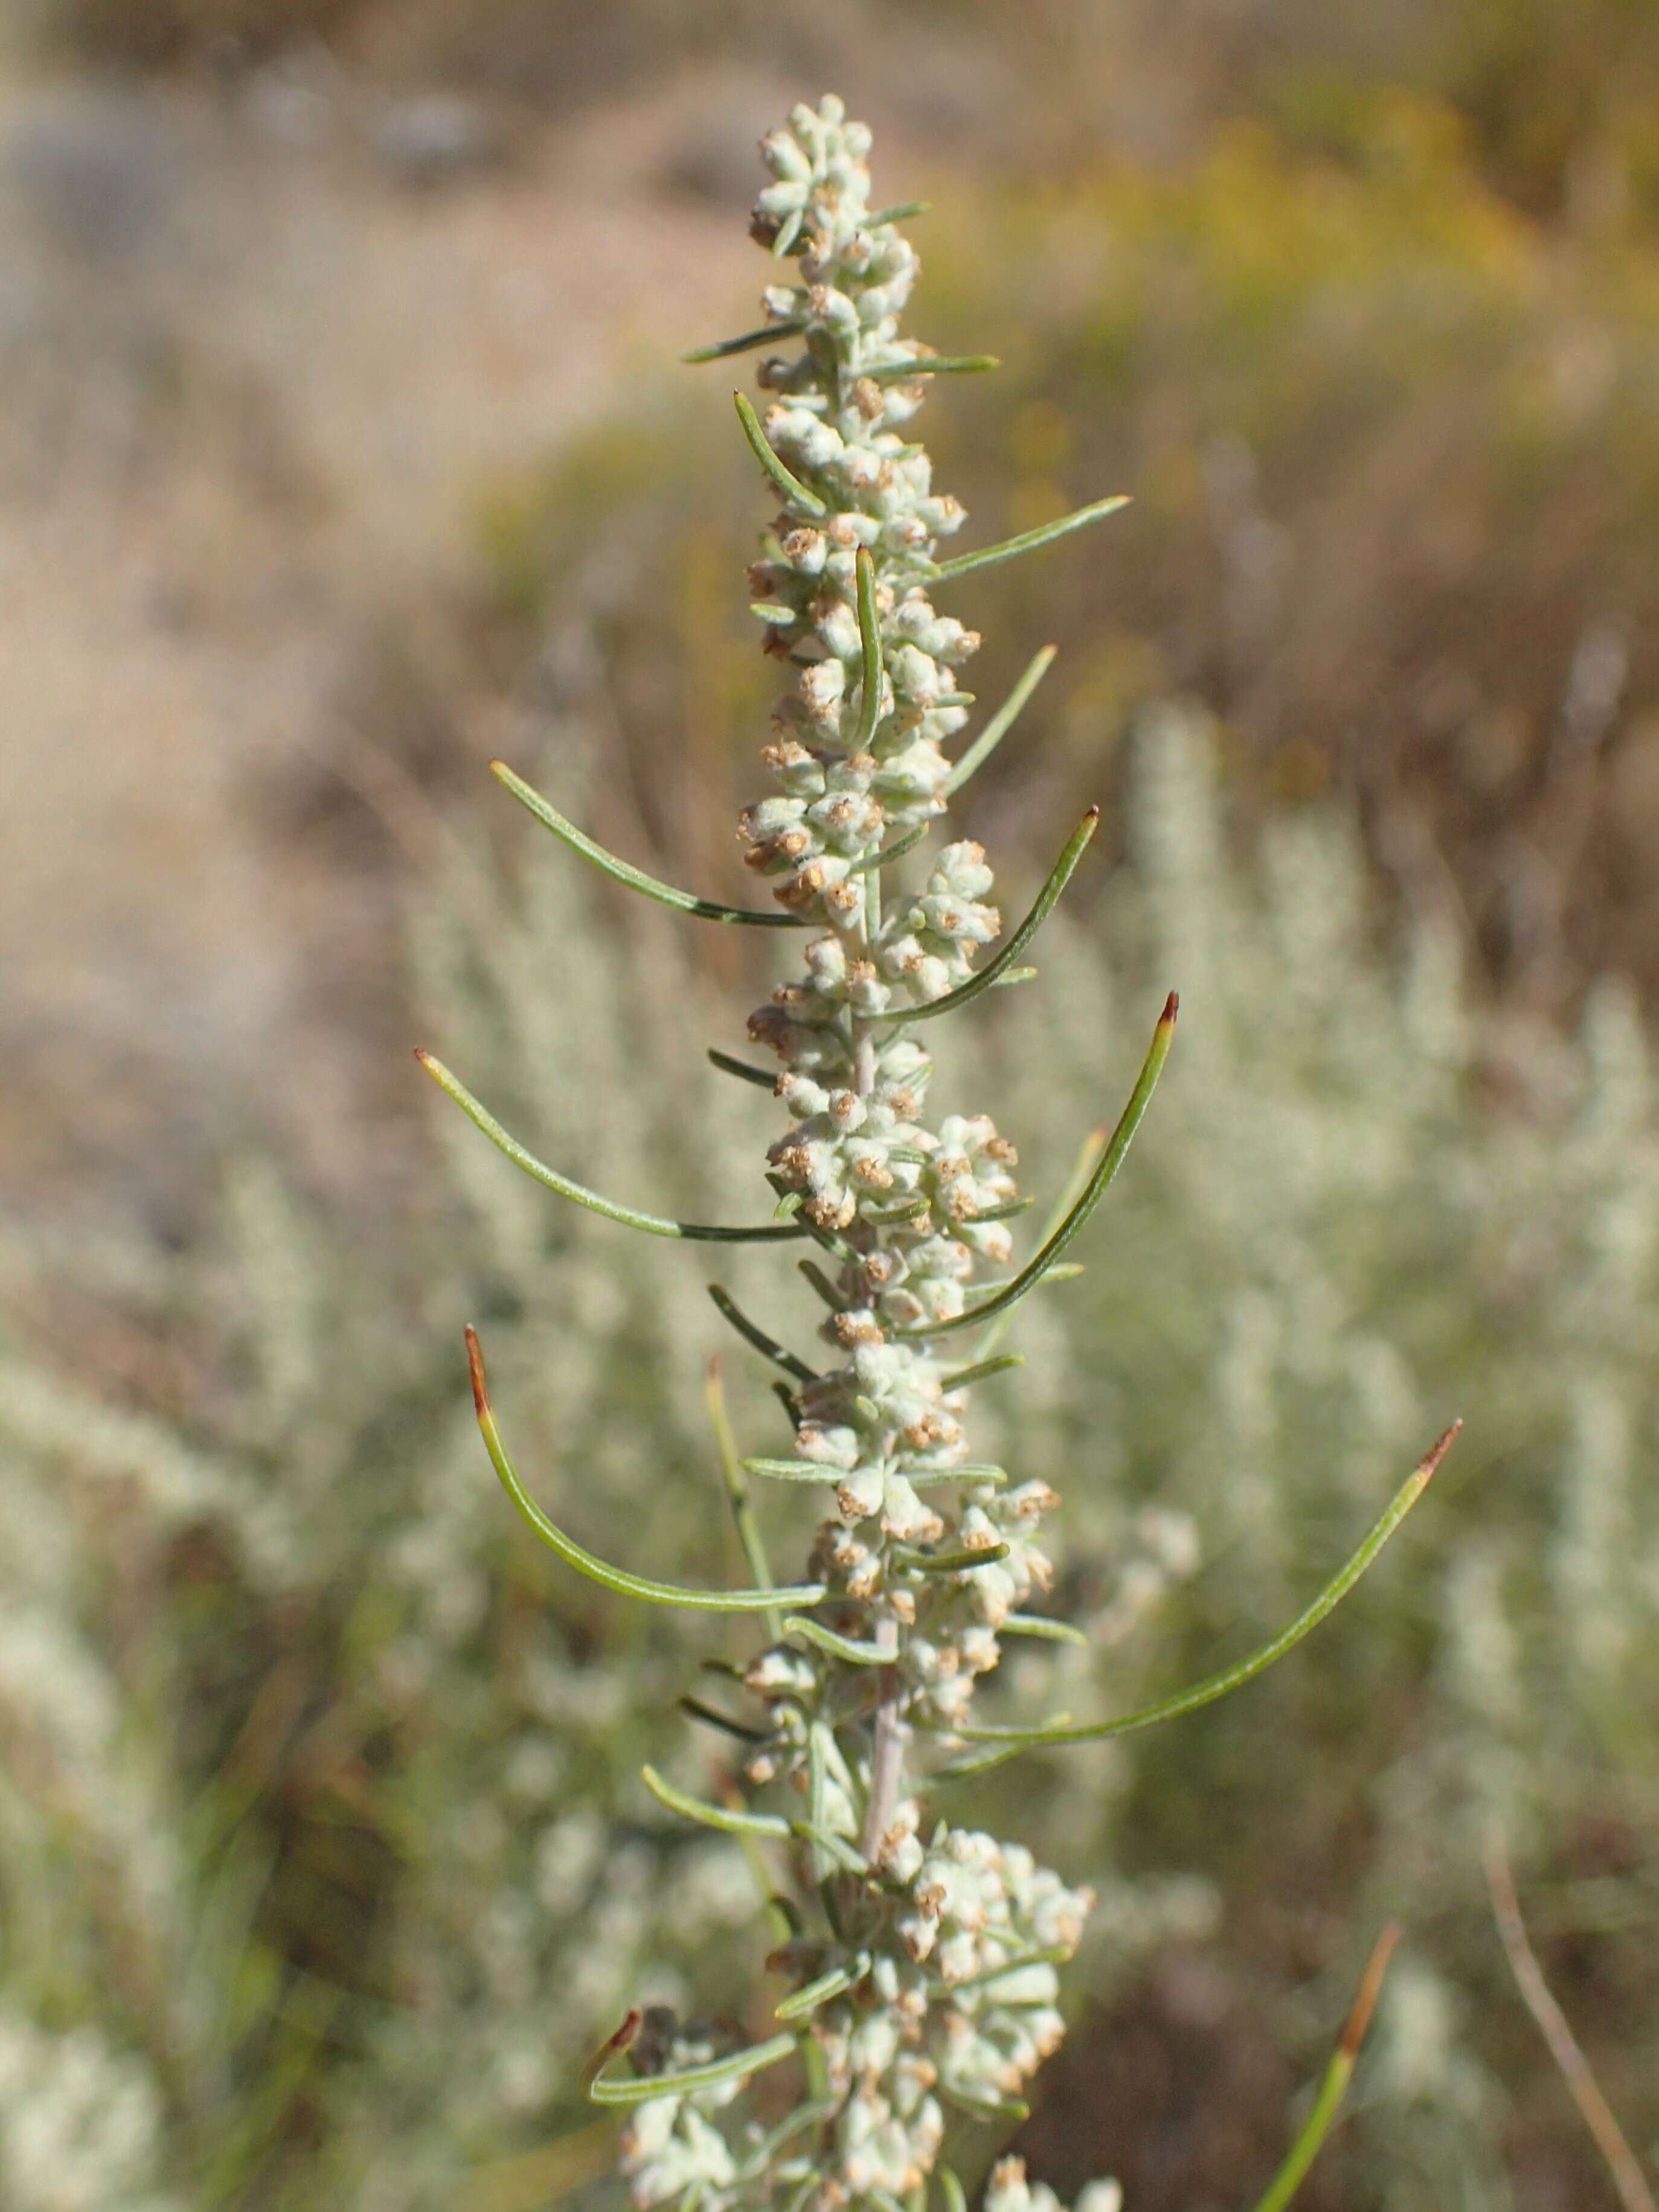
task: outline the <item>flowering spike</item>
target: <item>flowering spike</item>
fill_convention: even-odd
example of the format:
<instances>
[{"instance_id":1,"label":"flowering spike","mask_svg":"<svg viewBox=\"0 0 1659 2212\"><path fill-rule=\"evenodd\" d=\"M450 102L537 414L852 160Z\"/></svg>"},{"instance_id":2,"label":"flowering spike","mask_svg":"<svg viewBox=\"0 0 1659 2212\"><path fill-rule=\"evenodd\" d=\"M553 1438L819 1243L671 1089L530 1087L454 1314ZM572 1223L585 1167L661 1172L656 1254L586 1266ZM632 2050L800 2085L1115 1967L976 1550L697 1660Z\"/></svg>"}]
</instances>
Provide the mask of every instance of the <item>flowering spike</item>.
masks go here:
<instances>
[{"instance_id":1,"label":"flowering spike","mask_svg":"<svg viewBox=\"0 0 1659 2212\"><path fill-rule=\"evenodd\" d=\"M780 1218L750 1229L692 1225L619 1207L535 1161L438 1062L422 1062L493 1143L541 1182L611 1218L661 1236L748 1242L809 1237L820 1250L800 1268L821 1304L822 1368L810 1367L713 1285L720 1313L787 1378L773 1384L793 1434L787 1456L740 1457L712 1364L707 1394L720 1467L755 1588L722 1595L643 1582L581 1553L527 1498L501 1441L469 1334L480 1422L495 1471L530 1527L568 1563L608 1587L652 1600L759 1614L766 1641L745 1660L714 1666L755 1700L752 1717L690 1697L684 1710L728 1735L741 1779L721 1778L709 1802L643 1771L651 1794L678 1818L737 1840L772 1893L761 1847L783 1846L805 1906L771 1906L788 1989L777 2015L811 2026L738 2051L706 2033L633 2016L588 2071L590 2096L634 2106L622 2159L639 2212L923 2212L936 2173L946 2212L967 2212L956 2172L939 2165L947 2106L998 2124L1025 2115L1024 2085L1062 2033L1056 1968L1074 1954L1091 1899L994 1836L925 1818L910 1761L918 1740L973 1772L1031 1745L1120 1734L1218 1698L1291 1649L1364 1573L1428 1478L1444 1438L1315 1604L1252 1658L1161 1704L1107 1723L981 1729L971 1718L977 1681L1000 1664L1002 1636L1079 1643L1072 1626L1025 1609L1051 1579L1037 1525L1058 1500L1031 1468L973 1457L963 1416L967 1389L1021 1363L994 1347L1025 1293L1080 1272L1066 1254L1121 1166L1170 1049L1177 1008L1172 994L1116 1128L1091 1133L1033 1257L1018 1266L1011 1225L1024 1209L1014 1148L985 1115L929 1112L933 1065L916 1028L1036 972L1020 963L1095 834L1097 809L1077 826L1027 915L1005 942L985 852L971 840L943 841L921 884L899 889L890 866L938 829L951 797L1000 744L1054 660L1046 647L952 766L975 696L963 673L981 640L929 596L940 584L1052 542L1124 505L1112 498L975 553L942 554L965 519L910 427L939 379L991 367L988 356L939 356L900 328L919 264L898 223L914 207L870 207L869 131L828 97L762 141L768 173L750 229L773 257L762 328L690 356L720 360L777 338L799 343L759 363L765 416L736 395L743 434L781 502L749 580L768 655L788 675L763 757L773 783L740 817L745 862L768 885L776 914L720 906L656 882L598 847L507 770L501 780L554 833L614 877L694 917L804 927L800 964L749 1018L751 1044L776 1056L777 1077L717 1050L714 1066L777 1097L785 1120L763 1169ZM810 1581L775 1589L750 1500L751 1476L814 1489ZM799 2051L804 2080L792 2111L762 2128L734 2100L749 2075ZM984 2212L1032 2212L1039 2199L1014 2160L992 2173ZM955 1328L979 1330L974 1353L952 1364L936 1340ZM635 2079L605 2075L627 2051Z\"/></svg>"}]
</instances>

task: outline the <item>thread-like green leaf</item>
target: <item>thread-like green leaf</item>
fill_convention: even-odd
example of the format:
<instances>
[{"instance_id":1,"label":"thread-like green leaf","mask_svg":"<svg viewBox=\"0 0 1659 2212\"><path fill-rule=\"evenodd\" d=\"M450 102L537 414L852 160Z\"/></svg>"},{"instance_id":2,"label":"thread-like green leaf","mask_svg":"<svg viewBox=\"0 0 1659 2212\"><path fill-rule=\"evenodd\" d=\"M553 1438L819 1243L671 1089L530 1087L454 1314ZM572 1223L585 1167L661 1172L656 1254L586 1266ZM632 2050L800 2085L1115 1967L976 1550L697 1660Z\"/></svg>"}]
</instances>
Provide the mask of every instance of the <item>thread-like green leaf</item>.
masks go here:
<instances>
[{"instance_id":1,"label":"thread-like green leaf","mask_svg":"<svg viewBox=\"0 0 1659 2212\"><path fill-rule=\"evenodd\" d=\"M792 1223L735 1227L679 1222L653 1216L604 1198L542 1163L515 1139L441 1062L422 1049L415 1055L423 1068L490 1141L520 1168L546 1187L604 1217L653 1235L694 1241L745 1243L799 1238L805 1232Z\"/></svg>"},{"instance_id":2,"label":"thread-like green leaf","mask_svg":"<svg viewBox=\"0 0 1659 2212\"><path fill-rule=\"evenodd\" d=\"M991 356L953 356L927 355L909 361L888 362L859 370L856 374L880 383L909 380L914 378L939 374L975 374L994 370L1002 365L999 357Z\"/></svg>"},{"instance_id":3,"label":"thread-like green leaf","mask_svg":"<svg viewBox=\"0 0 1659 2212\"><path fill-rule=\"evenodd\" d=\"M1057 655L1058 647L1050 643L1036 654L1001 708L955 764L944 787L947 797L960 789L997 747L1048 671Z\"/></svg>"},{"instance_id":4,"label":"thread-like green leaf","mask_svg":"<svg viewBox=\"0 0 1659 2212\"><path fill-rule=\"evenodd\" d=\"M722 1072L769 1091L775 1091L776 1075L764 1069L755 1066L715 1048L708 1048L707 1056L711 1064Z\"/></svg>"},{"instance_id":5,"label":"thread-like green leaf","mask_svg":"<svg viewBox=\"0 0 1659 2212\"><path fill-rule=\"evenodd\" d=\"M814 519L823 519L829 511L825 501L797 478L772 448L750 403L742 392L733 392L734 405L746 440L766 474L786 500L797 505Z\"/></svg>"},{"instance_id":6,"label":"thread-like green leaf","mask_svg":"<svg viewBox=\"0 0 1659 2212\"><path fill-rule=\"evenodd\" d=\"M855 588L861 647L861 691L860 716L854 750L860 752L868 751L880 718L883 665L874 563L868 549L860 546L855 556Z\"/></svg>"},{"instance_id":7,"label":"thread-like green leaf","mask_svg":"<svg viewBox=\"0 0 1659 2212\"><path fill-rule=\"evenodd\" d=\"M953 1777L980 1772L1029 1747L1099 1740L1125 1735L1200 1708L1227 1696L1276 1663L1327 1618L1370 1566L1421 1495L1460 1430L1461 1421L1448 1427L1397 1492L1352 1553L1306 1608L1277 1636L1243 1659L1193 1686L1134 1711L1105 1722L1036 1728L962 1726L951 1731L965 1741L1000 1747L957 1762L942 1771Z\"/></svg>"},{"instance_id":8,"label":"thread-like green leaf","mask_svg":"<svg viewBox=\"0 0 1659 2212\"><path fill-rule=\"evenodd\" d=\"M864 227L872 229L884 225L908 220L929 211L932 204L923 198L890 204L864 217Z\"/></svg>"},{"instance_id":9,"label":"thread-like green leaf","mask_svg":"<svg viewBox=\"0 0 1659 2212\"><path fill-rule=\"evenodd\" d=\"M799 335L805 326L803 321L787 319L689 351L681 356L683 365L702 365L754 349L775 339L785 339Z\"/></svg>"},{"instance_id":10,"label":"thread-like green leaf","mask_svg":"<svg viewBox=\"0 0 1659 2212\"><path fill-rule=\"evenodd\" d=\"M1046 920L1068 882L1098 824L1100 808L1091 807L1073 833L1029 913L995 957L955 989L920 1006L896 1009L871 1018L875 1020L907 1024L952 1012L1005 978Z\"/></svg>"},{"instance_id":11,"label":"thread-like green leaf","mask_svg":"<svg viewBox=\"0 0 1659 2212\"><path fill-rule=\"evenodd\" d=\"M735 1524L756 1587L765 1591L773 1589L774 1582L763 1540L752 1507L748 1484L740 1465L726 1410L719 1360L711 1357L706 1371L705 1403ZM781 1612L775 1607L765 1611L764 1620L768 1636L775 1643L781 1633Z\"/></svg>"},{"instance_id":12,"label":"thread-like green leaf","mask_svg":"<svg viewBox=\"0 0 1659 2212\"><path fill-rule=\"evenodd\" d=\"M910 1572L937 1573L963 1571L996 1563L1008 1555L1010 1546L1003 1541L981 1548L959 1550L940 1553L925 1553L901 1545L894 1547L892 1556L896 1564Z\"/></svg>"},{"instance_id":13,"label":"thread-like green leaf","mask_svg":"<svg viewBox=\"0 0 1659 2212\"><path fill-rule=\"evenodd\" d=\"M871 1969L870 1954L862 1952L847 1964L828 1971L780 2002L775 2008L775 2016L782 2022L799 2019L854 1986Z\"/></svg>"},{"instance_id":14,"label":"thread-like green leaf","mask_svg":"<svg viewBox=\"0 0 1659 2212\"><path fill-rule=\"evenodd\" d=\"M748 1726L692 1695L684 1694L676 1700L678 1709L690 1717L702 1722L732 1737L751 1744L766 1741L764 1733Z\"/></svg>"},{"instance_id":15,"label":"thread-like green leaf","mask_svg":"<svg viewBox=\"0 0 1659 2212\"><path fill-rule=\"evenodd\" d=\"M586 2094L590 2101L603 2106L632 2106L663 2098L710 2089L742 2080L794 2054L799 2044L796 2035L784 2033L726 2058L677 2072L639 2076L628 2081L616 2082L604 2080L604 2068L627 2046L607 2050L600 2067L586 2082Z\"/></svg>"},{"instance_id":16,"label":"thread-like green leaf","mask_svg":"<svg viewBox=\"0 0 1659 2212\"><path fill-rule=\"evenodd\" d=\"M1156 1085L1175 1033L1178 1004L1177 994L1170 993L1154 1032L1152 1042L1130 1098L1110 1139L1076 1202L1031 1261L990 1297L951 1320L923 1325L897 1332L906 1337L927 1337L983 1321L1013 1304L1054 1269L1054 1264L1085 1224L1121 1165Z\"/></svg>"},{"instance_id":17,"label":"thread-like green leaf","mask_svg":"<svg viewBox=\"0 0 1659 2212\"><path fill-rule=\"evenodd\" d=\"M850 1664L868 1665L891 1662L892 1650L877 1643L846 1638L806 1617L787 1617L782 1624L782 1637L803 1640Z\"/></svg>"},{"instance_id":18,"label":"thread-like green leaf","mask_svg":"<svg viewBox=\"0 0 1659 2212\"><path fill-rule=\"evenodd\" d=\"M1385 1928L1372 1952L1344 2031L1323 2076L1311 2107L1283 2164L1255 2209L1255 2212L1286 2212L1336 2118L1344 2100L1390 1956L1400 1932L1396 1924Z\"/></svg>"},{"instance_id":19,"label":"thread-like green leaf","mask_svg":"<svg viewBox=\"0 0 1659 2212\"><path fill-rule=\"evenodd\" d=\"M1117 512L1131 502L1127 494L1100 500L1052 522L1040 526L994 545L930 565L926 574L931 581L962 575L975 569L1013 559Z\"/></svg>"},{"instance_id":20,"label":"thread-like green leaf","mask_svg":"<svg viewBox=\"0 0 1659 2212\"><path fill-rule=\"evenodd\" d=\"M998 1632L1025 1636L1087 1648L1087 1636L1069 1623L1048 1617L1014 1613L1006 1615L998 1626Z\"/></svg>"},{"instance_id":21,"label":"thread-like green leaf","mask_svg":"<svg viewBox=\"0 0 1659 2212\"><path fill-rule=\"evenodd\" d=\"M726 1833L782 1840L789 1838L794 1832L792 1823L781 1815L747 1812L713 1805L680 1791L664 1779L653 1766L646 1764L640 1771L648 1790L668 1809L695 1823Z\"/></svg>"},{"instance_id":22,"label":"thread-like green leaf","mask_svg":"<svg viewBox=\"0 0 1659 2212\"><path fill-rule=\"evenodd\" d=\"M679 913L716 922L768 927L799 927L804 926L797 917L779 911L752 909L707 900L666 884L611 853L564 817L550 802L499 758L489 763L495 778L535 818L570 848L589 860L608 877Z\"/></svg>"},{"instance_id":23,"label":"thread-like green leaf","mask_svg":"<svg viewBox=\"0 0 1659 2212\"><path fill-rule=\"evenodd\" d=\"M744 1458L740 1464L746 1474L779 1480L838 1485L846 1479L847 1470L812 1462L763 1457Z\"/></svg>"},{"instance_id":24,"label":"thread-like green leaf","mask_svg":"<svg viewBox=\"0 0 1659 2212\"><path fill-rule=\"evenodd\" d=\"M752 1347L799 1382L811 1382L817 1379L815 1371L788 1351L744 1315L722 1285L712 1283L708 1286L710 1297L720 1314Z\"/></svg>"},{"instance_id":25,"label":"thread-like green leaf","mask_svg":"<svg viewBox=\"0 0 1659 2212\"><path fill-rule=\"evenodd\" d=\"M1007 1471L998 1463L964 1462L949 1468L915 1468L900 1463L896 1471L915 1487L949 1481L973 1484L1005 1485L1008 1480Z\"/></svg>"},{"instance_id":26,"label":"thread-like green leaf","mask_svg":"<svg viewBox=\"0 0 1659 2212\"><path fill-rule=\"evenodd\" d=\"M527 1494L509 1455L490 1406L481 1348L475 1331L469 1327L465 1333L470 1370L478 1423L496 1476L526 1524L565 1563L605 1588L653 1603L721 1612L768 1612L775 1607L817 1605L828 1593L823 1584L803 1585L780 1589L705 1590L657 1583L605 1564L581 1547L556 1526Z\"/></svg>"},{"instance_id":27,"label":"thread-like green leaf","mask_svg":"<svg viewBox=\"0 0 1659 2212\"><path fill-rule=\"evenodd\" d=\"M950 1392L984 1381L999 1373L1022 1367L1026 1364L1024 1355L1010 1353L980 1359L969 1365L953 1371L942 1378L941 1389Z\"/></svg>"}]
</instances>

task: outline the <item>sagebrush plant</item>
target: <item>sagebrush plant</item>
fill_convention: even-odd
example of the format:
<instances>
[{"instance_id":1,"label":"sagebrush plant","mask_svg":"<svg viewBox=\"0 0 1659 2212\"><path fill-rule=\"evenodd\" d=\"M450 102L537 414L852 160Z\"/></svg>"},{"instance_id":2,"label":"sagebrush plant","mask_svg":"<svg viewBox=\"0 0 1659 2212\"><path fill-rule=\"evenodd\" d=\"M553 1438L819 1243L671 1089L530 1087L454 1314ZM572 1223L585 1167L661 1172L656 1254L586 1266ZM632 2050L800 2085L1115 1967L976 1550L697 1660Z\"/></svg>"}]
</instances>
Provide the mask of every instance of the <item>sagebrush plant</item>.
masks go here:
<instances>
[{"instance_id":1,"label":"sagebrush plant","mask_svg":"<svg viewBox=\"0 0 1659 2212\"><path fill-rule=\"evenodd\" d=\"M467 1331L476 1408L495 1473L526 1523L568 1567L642 1601L756 1616L765 1641L718 1699L684 1698L688 1712L741 1744L738 1781L718 1803L688 1796L647 1765L643 1779L663 1806L757 1852L777 1929L775 2033L746 2045L659 2009L629 2012L587 2075L593 2102L633 2107L622 2160L638 2206L920 2205L933 2179L957 2207L963 2187L944 2156L947 2109L994 2124L1024 2116L1021 2091L1063 2035L1057 1968L1075 1953L1092 1899L1015 1844L959 1823L963 1783L1029 1747L1102 1740L1211 1702L1261 1671L1320 1621L1370 1563L1426 1485L1454 1431L1424 1457L1335 1578L1285 1632L1245 1661L1149 1709L1103 1722L984 1726L972 1718L974 1692L1010 1636L1073 1641L1078 1631L1029 1607L1051 1580L1039 1524L1059 1501L1046 1481L972 1456L964 1419L971 1388L1023 1363L996 1349L1006 1316L1030 1292L1078 1272L1064 1255L1121 1167L1176 1032L1172 992L1116 1127L1092 1140L1033 1256L1014 1269L1015 1149L984 1114L926 1118L933 1067L921 1024L1031 973L1018 966L1093 836L1098 810L1085 815L1025 919L977 966L1003 932L983 849L965 840L945 844L918 890L889 875L938 826L950 799L1005 734L1052 657L1046 652L953 764L945 752L975 702L957 675L980 640L930 596L961 574L1029 553L1123 505L1109 498L984 550L940 557L964 512L933 486L927 452L903 434L933 377L994 366L981 357L946 360L898 330L919 264L892 209L871 209L867 131L829 96L769 136L753 234L799 275L764 291L765 325L693 357L717 360L784 338L801 349L763 360L764 420L737 394L742 430L781 504L750 579L768 650L793 672L763 757L778 788L741 817L747 864L772 886L774 908L736 908L671 889L606 853L501 762L501 782L565 844L659 902L709 922L810 930L802 971L748 1020L749 1038L782 1062L779 1076L714 1050L718 1067L775 1091L791 1121L767 1153L773 1220L733 1228L649 1215L583 1187L529 1154L444 1065L422 1052L427 1070L501 1150L547 1187L635 1230L682 1241L815 1244L799 1268L824 1304L829 1366L815 1369L711 1284L721 1315L780 1373L788 1455L738 1456L717 1396L712 1410L752 1586L702 1590L646 1578L586 1552L531 1499L495 1423L477 1337ZM750 1498L750 1477L827 1490L832 1504L798 1582L775 1583ZM1350 2038L1304 2139L1265 2202L1286 2203L1352 2062ZM992 2212L1053 2201L1010 2160L991 2179ZM912 1762L917 1748L951 1795L945 1817L925 1816ZM793 2101L744 2094L751 2079L789 2061L798 2069ZM1100 2212L1118 2193L1102 2182L1085 2193Z\"/></svg>"}]
</instances>

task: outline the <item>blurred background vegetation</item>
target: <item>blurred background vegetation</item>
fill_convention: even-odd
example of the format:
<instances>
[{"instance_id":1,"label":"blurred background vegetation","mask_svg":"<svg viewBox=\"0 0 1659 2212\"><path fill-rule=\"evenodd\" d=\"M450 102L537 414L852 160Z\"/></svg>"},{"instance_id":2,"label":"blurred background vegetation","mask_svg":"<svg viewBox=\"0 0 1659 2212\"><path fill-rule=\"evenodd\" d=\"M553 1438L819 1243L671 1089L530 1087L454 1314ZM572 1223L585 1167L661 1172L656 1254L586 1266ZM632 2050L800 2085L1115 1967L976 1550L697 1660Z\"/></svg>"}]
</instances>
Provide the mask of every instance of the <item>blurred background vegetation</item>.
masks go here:
<instances>
[{"instance_id":1,"label":"blurred background vegetation","mask_svg":"<svg viewBox=\"0 0 1659 2212\"><path fill-rule=\"evenodd\" d=\"M989 537L1121 487L1136 504L1097 538L963 585L987 699L1050 638L1061 658L969 808L1016 906L1085 799L1105 799L1113 853L1046 941L1042 980L957 1043L947 1084L1016 1133L1040 1188L1119 1091L1163 989L1183 991L1182 1047L1080 1282L1033 1311L1000 1411L1068 1501L1064 1597L1103 1646L1065 1692L1081 1711L1156 1692L1275 1627L1453 1412L1469 1426L1428 1505L1324 1640L1242 1698L1152 1738L993 1778L984 1816L1031 1832L1105 1899L1070 2042L1026 2144L1056 2186L1115 2169L1138 2212L1201 2212L1250 2201L1382 1917L1408 1929L1352 2124L1307 2193L1313 2212L1580 2211L1607 2189L1506 1978L1478 1870L1482 1833L1503 1820L1546 1965L1641 2154L1658 2150L1659 1150L1650 1042L1659 966L1659 16L1646 0L854 0L815 16L732 0L11 0L0 68L5 786L0 1144L0 2197L20 2209L526 2212L606 2185L609 2138L571 2100L577 2059L641 1992L740 2011L760 1951L742 1863L665 1826L633 1781L642 1756L708 1784L672 1698L726 1630L640 1618L530 1554L481 1469L457 1339L478 1320L523 1457L597 1549L713 1580L734 1569L702 1416L702 1363L722 1346L695 1264L556 1212L425 1097L405 1048L431 1042L548 1154L650 1205L708 1206L755 1170L767 1102L701 1072L763 986L746 945L687 942L529 841L482 771L505 752L615 846L718 888L773 687L745 624L740 572L761 508L715 373L675 370L684 346L752 323L751 140L794 98L832 83L877 126L883 185L929 198L918 331L1007 366L928 410L939 471ZM762 1438L772 1401L732 1357L736 1410Z\"/></svg>"}]
</instances>

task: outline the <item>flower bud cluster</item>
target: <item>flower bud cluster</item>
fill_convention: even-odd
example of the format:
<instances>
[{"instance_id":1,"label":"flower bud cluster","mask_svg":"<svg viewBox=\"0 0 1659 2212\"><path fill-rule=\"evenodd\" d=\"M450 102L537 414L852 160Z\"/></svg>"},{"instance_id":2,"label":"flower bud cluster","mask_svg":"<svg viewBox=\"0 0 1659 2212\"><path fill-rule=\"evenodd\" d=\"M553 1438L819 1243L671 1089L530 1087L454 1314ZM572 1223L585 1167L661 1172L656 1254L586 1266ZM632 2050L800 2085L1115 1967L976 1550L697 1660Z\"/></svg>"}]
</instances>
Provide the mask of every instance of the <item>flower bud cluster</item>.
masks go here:
<instances>
[{"instance_id":1,"label":"flower bud cluster","mask_svg":"<svg viewBox=\"0 0 1659 2212\"><path fill-rule=\"evenodd\" d=\"M897 331L919 263L895 225L869 214L868 131L829 98L763 142L770 176L753 228L799 279L767 289L766 314L801 349L762 363L764 436L785 465L784 506L750 575L768 651L793 669L763 757L776 787L740 818L746 857L784 908L812 927L801 970L750 1018L750 1038L776 1053L787 1127L767 1155L771 1185L829 1256L808 1269L831 1308L819 1330L832 1364L793 1388L793 1474L830 1494L808 1571L830 1594L811 1617L828 1638L787 1626L743 1675L757 1711L742 1768L750 1790L774 1790L815 1840L821 1888L836 1899L822 1934L794 1937L770 1961L802 1990L826 1977L831 1987L801 2021L815 2100L799 2130L743 2133L726 2112L730 2088L665 2093L635 2109L623 2156L636 2205L828 2212L908 2197L940 2159L949 2105L981 2113L1006 2106L1062 2037L1055 1965L1074 1951L1092 1901L1015 1846L942 1823L924 1840L920 1808L902 1786L902 1745L920 1729L949 1747L966 1723L976 1680L997 1666L1004 1624L1051 1580L1038 1524L1058 1501L1048 1486L972 1460L965 1422L968 1394L931 1338L970 1312L978 1271L1012 1266L1016 1152L985 1115L926 1115L932 1065L903 1017L964 984L1001 928L982 848L964 840L943 847L918 891L897 891L882 875L883 851L944 812L950 765L942 749L967 717L957 673L980 641L927 596L939 541L964 519L957 502L933 492L927 453L900 433L922 403L927 350ZM872 560L881 693L866 702L857 562ZM668 2074L714 2054L706 2040L661 2033L635 2062ZM1059 2212L1012 2161L998 2169L996 2212Z\"/></svg>"}]
</instances>

